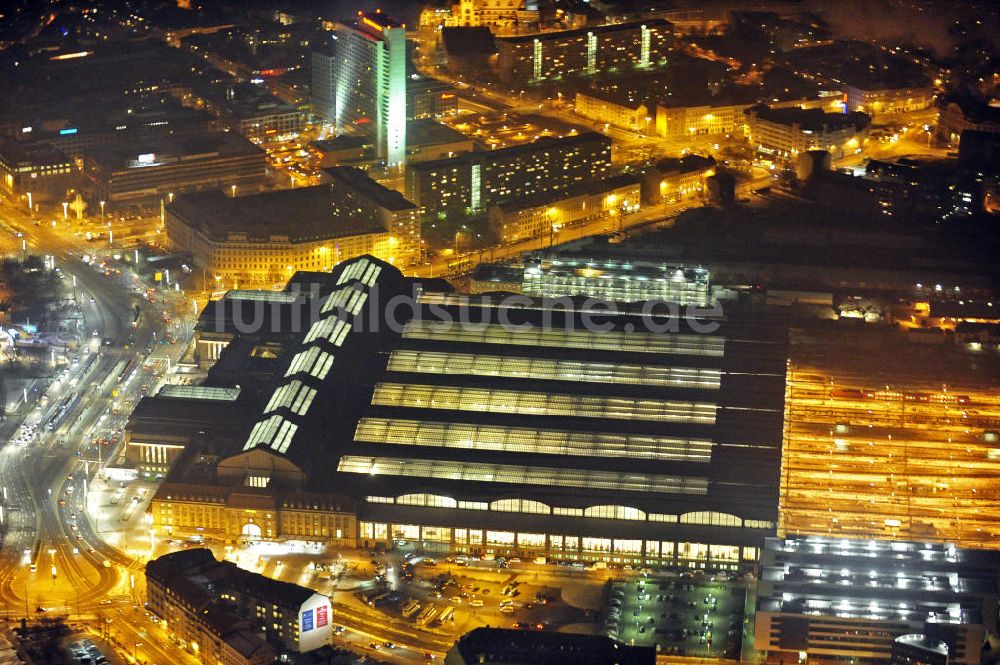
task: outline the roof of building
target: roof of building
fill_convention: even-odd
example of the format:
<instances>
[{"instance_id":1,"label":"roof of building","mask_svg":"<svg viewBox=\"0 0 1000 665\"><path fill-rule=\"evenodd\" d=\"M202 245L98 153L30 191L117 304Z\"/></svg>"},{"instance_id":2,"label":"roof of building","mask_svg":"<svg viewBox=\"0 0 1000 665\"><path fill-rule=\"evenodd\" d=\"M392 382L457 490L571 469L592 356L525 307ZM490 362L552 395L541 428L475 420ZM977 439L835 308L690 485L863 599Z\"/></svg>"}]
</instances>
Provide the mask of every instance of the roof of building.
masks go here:
<instances>
[{"instance_id":1,"label":"roof of building","mask_svg":"<svg viewBox=\"0 0 1000 665\"><path fill-rule=\"evenodd\" d=\"M301 292L291 291L273 292L281 298L267 299L232 298L227 297L217 300L209 301L199 315L195 328L201 333L210 335L214 333L230 337L239 333L256 340L262 338L279 342L292 332L296 321L302 321L299 325L308 324L311 320L305 295L309 293L308 287L303 284Z\"/></svg>"},{"instance_id":2,"label":"roof of building","mask_svg":"<svg viewBox=\"0 0 1000 665\"><path fill-rule=\"evenodd\" d=\"M497 43L504 43L517 44L532 43L537 40L542 41L556 41L584 36L591 32L596 35L637 29L644 27L665 29L672 31L674 24L664 19L650 19L646 20L610 24L567 30L496 38Z\"/></svg>"},{"instance_id":3,"label":"roof of building","mask_svg":"<svg viewBox=\"0 0 1000 665\"><path fill-rule=\"evenodd\" d=\"M480 263L472 273L471 280L478 282L509 283L521 283L523 279L523 266L485 263Z\"/></svg>"},{"instance_id":4,"label":"roof of building","mask_svg":"<svg viewBox=\"0 0 1000 665\"><path fill-rule=\"evenodd\" d=\"M366 226L359 225L358 220L335 215L332 206L332 194L328 185L315 186L268 192L233 198L215 190L180 194L167 208L168 212L214 239L224 241L233 233L244 233L253 240L267 240L275 236L287 237L291 241L305 241L384 232L383 228L373 222Z\"/></svg>"},{"instance_id":5,"label":"roof of building","mask_svg":"<svg viewBox=\"0 0 1000 665\"><path fill-rule=\"evenodd\" d=\"M700 171L714 167L716 164L715 157L692 154L677 158L666 158L662 159L656 163L656 167L662 176L675 173L683 174Z\"/></svg>"},{"instance_id":6,"label":"roof of building","mask_svg":"<svg viewBox=\"0 0 1000 665\"><path fill-rule=\"evenodd\" d=\"M976 319L991 321L1000 319L1000 300L995 301L984 299L958 299L932 299L930 303L930 315L935 318Z\"/></svg>"},{"instance_id":7,"label":"roof of building","mask_svg":"<svg viewBox=\"0 0 1000 665\"><path fill-rule=\"evenodd\" d=\"M728 314L713 333L697 334L679 319L677 330L650 332L638 312L610 315L611 330L590 331L579 302L566 311L535 301L506 305L424 292L405 313L380 305L413 288L392 265L364 257L339 264L333 273L339 286L321 299L317 317L282 356L261 399L262 409L240 438L242 451L233 456L275 455L302 469L312 489L394 497L415 492L480 503L511 497L569 509L566 520L587 521L583 511L595 505L622 504L653 521L684 523L703 510L728 511L739 496L738 521L756 519L746 538L775 520L787 340L783 322ZM339 473L316 472L316 459L330 459ZM364 505L367 512L410 510L404 505L380 506ZM466 321L474 309L475 329L437 323ZM599 527L592 523L572 527L589 536ZM485 523L504 519L500 510L483 517ZM563 519L548 515L530 516L537 520Z\"/></svg>"},{"instance_id":8,"label":"roof of building","mask_svg":"<svg viewBox=\"0 0 1000 665\"><path fill-rule=\"evenodd\" d=\"M215 558L211 551L203 548L195 548L173 552L146 562L146 574L160 580L168 580L185 576L188 572L215 562Z\"/></svg>"},{"instance_id":9,"label":"roof of building","mask_svg":"<svg viewBox=\"0 0 1000 665\"><path fill-rule=\"evenodd\" d=\"M296 106L285 101L271 93L267 87L246 82L235 82L231 79L224 79L224 85L213 79L204 77L196 79L194 87L200 95L219 107L224 108L239 120L246 120L270 115L300 113Z\"/></svg>"},{"instance_id":10,"label":"roof of building","mask_svg":"<svg viewBox=\"0 0 1000 665\"><path fill-rule=\"evenodd\" d=\"M470 665L474 663L487 662L494 664L557 663L561 665L652 665L657 661L654 647L628 646L617 642L608 637L566 633L529 631L493 628L477 628L462 636L452 648L461 658L460 662Z\"/></svg>"},{"instance_id":11,"label":"roof of building","mask_svg":"<svg viewBox=\"0 0 1000 665\"><path fill-rule=\"evenodd\" d=\"M401 193L387 188L371 178L368 174L358 168L347 166L334 166L323 170L333 179L332 188L345 187L375 204L391 211L413 210L416 206L405 198Z\"/></svg>"},{"instance_id":12,"label":"roof of building","mask_svg":"<svg viewBox=\"0 0 1000 665\"><path fill-rule=\"evenodd\" d=\"M819 614L888 620L935 620L942 623L981 623L983 606L975 598L996 596L997 574L1000 569L1000 552L960 549L951 544L810 536L790 536L786 538L766 538L760 577L763 591L758 602L758 610L775 612ZM905 606L900 608L899 601L906 600Z\"/></svg>"},{"instance_id":13,"label":"roof of building","mask_svg":"<svg viewBox=\"0 0 1000 665\"><path fill-rule=\"evenodd\" d=\"M146 574L160 583L173 589L183 586L184 590L201 589L202 594L208 592L201 585L211 584L216 592L229 589L271 602L276 605L297 610L303 603L315 594L313 590L242 569L232 562L216 560L211 551L204 548L195 548L171 553L150 561L146 564Z\"/></svg>"},{"instance_id":14,"label":"roof of building","mask_svg":"<svg viewBox=\"0 0 1000 665\"><path fill-rule=\"evenodd\" d=\"M487 56L497 51L492 31L487 27L444 27L441 32L445 50L448 56L457 57L480 56Z\"/></svg>"},{"instance_id":15,"label":"roof of building","mask_svg":"<svg viewBox=\"0 0 1000 665\"><path fill-rule=\"evenodd\" d=\"M282 303L286 304L293 303L297 300L297 295L284 291L279 291L256 289L235 289L226 292L223 298L231 300L252 301L274 303Z\"/></svg>"},{"instance_id":16,"label":"roof of building","mask_svg":"<svg viewBox=\"0 0 1000 665\"><path fill-rule=\"evenodd\" d=\"M266 642L258 635L246 629L242 629L229 632L223 636L223 640L235 651L245 658L249 659L260 650L269 648Z\"/></svg>"},{"instance_id":17,"label":"roof of building","mask_svg":"<svg viewBox=\"0 0 1000 665\"><path fill-rule=\"evenodd\" d=\"M322 152L330 152L344 150L358 149L371 144L371 138L357 135L346 134L342 134L337 136L319 140L312 142L312 145Z\"/></svg>"},{"instance_id":18,"label":"roof of building","mask_svg":"<svg viewBox=\"0 0 1000 665\"><path fill-rule=\"evenodd\" d=\"M1000 323L985 323L962 321L957 324L955 328L956 334L975 334L977 335L985 333L992 337L1000 337Z\"/></svg>"},{"instance_id":19,"label":"roof of building","mask_svg":"<svg viewBox=\"0 0 1000 665\"><path fill-rule=\"evenodd\" d=\"M431 146L441 144L461 142L472 142L469 138L457 131L443 124L432 118L423 118L407 121L407 147L422 146Z\"/></svg>"},{"instance_id":20,"label":"roof of building","mask_svg":"<svg viewBox=\"0 0 1000 665\"><path fill-rule=\"evenodd\" d=\"M425 171L460 163L481 163L485 161L498 161L557 147L562 148L570 148L578 144L598 143L607 145L610 150L611 138L597 132L588 131L561 137L543 136L535 141L493 150L465 153L453 157L414 163L408 166L408 170Z\"/></svg>"},{"instance_id":21,"label":"roof of building","mask_svg":"<svg viewBox=\"0 0 1000 665\"><path fill-rule=\"evenodd\" d=\"M1000 123L1000 105L994 105L988 100L984 98L961 95L956 95L944 99L942 102L945 105L952 103L956 104L966 118L970 121L976 123Z\"/></svg>"},{"instance_id":22,"label":"roof of building","mask_svg":"<svg viewBox=\"0 0 1000 665\"><path fill-rule=\"evenodd\" d=\"M397 21L386 14L381 13L381 9L374 12L358 12L359 20L366 20L383 29L402 28L406 26L402 23Z\"/></svg>"},{"instance_id":23,"label":"roof of building","mask_svg":"<svg viewBox=\"0 0 1000 665\"><path fill-rule=\"evenodd\" d=\"M217 634L224 635L238 628L243 628L248 627L247 623L240 617L228 608L219 604L213 604L205 608L205 609L199 616L200 620L211 627Z\"/></svg>"},{"instance_id":24,"label":"roof of building","mask_svg":"<svg viewBox=\"0 0 1000 665\"><path fill-rule=\"evenodd\" d=\"M0 140L0 161L13 167L30 164L33 166L54 165L64 166L72 163L63 151L46 143L27 143L6 139L8 140Z\"/></svg>"},{"instance_id":25,"label":"roof of building","mask_svg":"<svg viewBox=\"0 0 1000 665\"><path fill-rule=\"evenodd\" d=\"M798 125L802 130L821 131L852 126L859 130L867 127L870 123L870 118L867 114L856 112L847 114L831 113L825 112L821 109L783 108L771 108L764 105L757 105L747 109L746 113L766 121L784 125Z\"/></svg>"},{"instance_id":26,"label":"roof of building","mask_svg":"<svg viewBox=\"0 0 1000 665\"><path fill-rule=\"evenodd\" d=\"M95 148L87 152L88 158L103 168L111 170L123 170L162 167L177 165L186 165L195 160L255 155L260 157L262 170L266 155L262 149L238 134L231 132L210 131L171 137L161 137L143 144L134 143L115 147L105 147Z\"/></svg>"},{"instance_id":27,"label":"roof of building","mask_svg":"<svg viewBox=\"0 0 1000 665\"><path fill-rule=\"evenodd\" d=\"M308 437L297 436L300 429L322 416L325 410L314 406L324 401L324 396L337 385L338 368L351 361L346 349L352 347L358 337L353 326L354 317L361 316L372 305L368 297L377 286L396 287L403 281L401 273L389 264L368 255L338 264L332 272L337 284L330 294L321 297L322 305L316 309L317 314L298 335L299 343L291 346L295 353L284 354L281 364L286 370L276 375L266 390L266 397L260 414L249 429L242 448L243 452L261 448L290 459L301 468L308 468L323 446L314 436Z\"/></svg>"},{"instance_id":28,"label":"roof of building","mask_svg":"<svg viewBox=\"0 0 1000 665\"><path fill-rule=\"evenodd\" d=\"M239 568L236 564L227 561L222 563L227 567L227 583L237 589L242 593L247 593L280 606L297 610L304 603L315 594L313 590L293 583L275 579Z\"/></svg>"},{"instance_id":29,"label":"roof of building","mask_svg":"<svg viewBox=\"0 0 1000 665\"><path fill-rule=\"evenodd\" d=\"M231 402L236 400L241 392L239 387L228 388L194 385L168 384L161 387L157 394L158 397L168 397L201 400Z\"/></svg>"},{"instance_id":30,"label":"roof of building","mask_svg":"<svg viewBox=\"0 0 1000 665\"><path fill-rule=\"evenodd\" d=\"M945 656L949 656L949 650L947 644L923 634L917 633L913 633L899 636L895 640L897 643L920 648L929 651Z\"/></svg>"},{"instance_id":31,"label":"roof of building","mask_svg":"<svg viewBox=\"0 0 1000 665\"><path fill-rule=\"evenodd\" d=\"M199 388L203 391L226 391L226 394L239 393L238 389L220 388L211 388L199 386L165 386L166 394L162 390L155 396L146 396L139 401L129 418L128 427L131 431L156 431L157 426L164 423L172 425L175 432L180 432L182 427L189 431L210 430L216 433L224 433L233 428L232 418L238 414L239 408L236 401L223 398L198 398L189 393L183 394L172 393L175 389L190 388Z\"/></svg>"}]
</instances>

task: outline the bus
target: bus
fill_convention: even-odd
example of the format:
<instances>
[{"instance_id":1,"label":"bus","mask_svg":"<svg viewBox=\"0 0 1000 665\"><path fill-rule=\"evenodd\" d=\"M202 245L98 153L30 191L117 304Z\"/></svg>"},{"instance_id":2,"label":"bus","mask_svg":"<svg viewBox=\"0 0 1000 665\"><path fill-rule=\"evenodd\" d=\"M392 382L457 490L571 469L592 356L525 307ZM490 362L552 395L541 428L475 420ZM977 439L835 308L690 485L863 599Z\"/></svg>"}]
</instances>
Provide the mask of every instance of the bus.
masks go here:
<instances>
[{"instance_id":1,"label":"bus","mask_svg":"<svg viewBox=\"0 0 1000 665\"><path fill-rule=\"evenodd\" d=\"M426 626L434 620L439 611L437 607L430 603L418 616L415 623L419 626Z\"/></svg>"},{"instance_id":2,"label":"bus","mask_svg":"<svg viewBox=\"0 0 1000 665\"><path fill-rule=\"evenodd\" d=\"M402 608L401 612L403 617L408 618L414 614L420 609L421 605L417 600L412 599L405 604Z\"/></svg>"}]
</instances>

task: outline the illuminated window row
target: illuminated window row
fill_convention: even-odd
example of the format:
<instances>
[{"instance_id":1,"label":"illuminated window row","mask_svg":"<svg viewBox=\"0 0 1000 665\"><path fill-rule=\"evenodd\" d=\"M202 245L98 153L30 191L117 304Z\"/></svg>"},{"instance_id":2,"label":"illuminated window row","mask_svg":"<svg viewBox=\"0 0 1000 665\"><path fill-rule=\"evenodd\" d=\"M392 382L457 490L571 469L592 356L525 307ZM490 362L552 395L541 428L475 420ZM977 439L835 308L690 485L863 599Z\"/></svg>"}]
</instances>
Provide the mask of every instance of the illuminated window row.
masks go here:
<instances>
[{"instance_id":1,"label":"illuminated window row","mask_svg":"<svg viewBox=\"0 0 1000 665\"><path fill-rule=\"evenodd\" d=\"M347 311L356 316L366 301L368 297L367 293L358 288L348 287L344 287L329 296L321 309L321 314L326 314L335 308Z\"/></svg>"},{"instance_id":2,"label":"illuminated window row","mask_svg":"<svg viewBox=\"0 0 1000 665\"><path fill-rule=\"evenodd\" d=\"M351 280L357 280L370 287L374 285L382 269L381 267L367 259L361 259L349 265L341 274L337 282L337 286Z\"/></svg>"},{"instance_id":3,"label":"illuminated window row","mask_svg":"<svg viewBox=\"0 0 1000 665\"><path fill-rule=\"evenodd\" d=\"M379 406L391 406L424 409L453 409L463 411L481 411L489 413L514 413L524 415L553 416L572 416L584 418L605 418L625 420L645 420L661 422L687 422L711 425L715 423L716 405L702 402L686 402L625 397L611 397L588 395L575 395L481 388L462 388L416 384L380 383L372 396L372 404Z\"/></svg>"},{"instance_id":4,"label":"illuminated window row","mask_svg":"<svg viewBox=\"0 0 1000 665\"><path fill-rule=\"evenodd\" d=\"M720 526L743 526L743 518L730 514L712 511L701 511L682 514L680 517L680 523Z\"/></svg>"},{"instance_id":5,"label":"illuminated window row","mask_svg":"<svg viewBox=\"0 0 1000 665\"><path fill-rule=\"evenodd\" d=\"M526 301L506 302L504 297L485 294L477 295L431 292L421 292L416 299L419 304L428 305L492 308L502 306L508 309L539 310L545 309L542 297L556 297L560 295L550 290L546 290L548 285L533 281L526 274L523 286L523 295L535 299L530 303ZM568 311L588 311L602 314L607 311L599 304L595 305L586 303L567 301L564 308L561 302L559 308ZM540 212L539 223L546 229L550 226L546 208ZM672 301L661 294L650 294L647 290L642 296L632 300L645 300L657 297ZM601 283L597 285L586 285L587 292L593 295L600 295L592 292L598 285L607 289L607 285ZM708 294L707 286L697 286L697 292ZM578 289L569 293L570 297L582 292ZM706 296L702 302L711 300ZM682 293L694 293L686 290ZM574 286L580 286L573 281Z\"/></svg>"},{"instance_id":6,"label":"illuminated window row","mask_svg":"<svg viewBox=\"0 0 1000 665\"><path fill-rule=\"evenodd\" d=\"M634 332L551 329L536 327L518 329L496 325L467 324L419 320L409 322L404 329L404 339L427 339L485 344L520 345L539 347L574 348L598 350L710 356L719 357L724 356L725 338L710 335L664 334L641 331Z\"/></svg>"},{"instance_id":7,"label":"illuminated window row","mask_svg":"<svg viewBox=\"0 0 1000 665\"><path fill-rule=\"evenodd\" d=\"M318 346L313 346L296 354L293 359L285 375L287 377L303 371L320 380L324 380L333 363L334 356L322 350Z\"/></svg>"},{"instance_id":8,"label":"illuminated window row","mask_svg":"<svg viewBox=\"0 0 1000 665\"><path fill-rule=\"evenodd\" d=\"M551 533L533 533L485 530L476 528L457 528L412 524L393 524L361 521L359 525L359 538L386 542L390 539L413 541L425 541L449 544L463 552L466 548L495 547L516 548L526 550L547 551L555 557L566 559L599 559L609 561L612 554L635 557L644 556L649 560L661 558L669 563L676 559L688 561L711 561L715 563L731 563L732 569L741 560L754 562L760 557L758 548L729 545L651 540L599 538Z\"/></svg>"},{"instance_id":9,"label":"illuminated window row","mask_svg":"<svg viewBox=\"0 0 1000 665\"><path fill-rule=\"evenodd\" d=\"M279 415L273 415L267 419L257 422L251 432L242 450L249 450L265 443L275 451L282 454L286 452L298 428L296 424Z\"/></svg>"},{"instance_id":10,"label":"illuminated window row","mask_svg":"<svg viewBox=\"0 0 1000 665\"><path fill-rule=\"evenodd\" d=\"M317 391L313 388L306 385L297 379L293 379L277 388L272 395L263 413L269 413L279 408L287 408L299 415L304 415L309 409Z\"/></svg>"},{"instance_id":11,"label":"illuminated window row","mask_svg":"<svg viewBox=\"0 0 1000 665\"><path fill-rule=\"evenodd\" d=\"M530 485L549 487L573 487L650 493L707 495L708 482L703 478L666 476L657 474L622 473L594 470L561 469L469 462L346 455L342 457L337 472L363 474L373 476L378 475Z\"/></svg>"},{"instance_id":12,"label":"illuminated window row","mask_svg":"<svg viewBox=\"0 0 1000 665\"><path fill-rule=\"evenodd\" d=\"M604 433L487 425L367 417L360 420L355 435L355 442L402 445L415 445L433 447L591 457L612 457L672 460L703 463L710 463L713 446L713 441L643 435Z\"/></svg>"},{"instance_id":13,"label":"illuminated window row","mask_svg":"<svg viewBox=\"0 0 1000 665\"><path fill-rule=\"evenodd\" d=\"M722 371L713 369L647 366L535 358L507 357L478 354L467 354L427 351L397 350L391 354L388 366L389 371L441 374L467 374L488 376L638 385L654 385L719 389Z\"/></svg>"},{"instance_id":14,"label":"illuminated window row","mask_svg":"<svg viewBox=\"0 0 1000 665\"><path fill-rule=\"evenodd\" d=\"M259 290L234 290L226 293L224 298L228 300L240 300L268 302L291 304L297 301L298 295L294 293Z\"/></svg>"},{"instance_id":15,"label":"illuminated window row","mask_svg":"<svg viewBox=\"0 0 1000 665\"><path fill-rule=\"evenodd\" d=\"M579 395L477 388L383 383L377 385L372 398L372 405L520 414L521 415L560 416L657 421L669 421L714 424L716 417L716 404L637 398Z\"/></svg>"},{"instance_id":16,"label":"illuminated window row","mask_svg":"<svg viewBox=\"0 0 1000 665\"><path fill-rule=\"evenodd\" d=\"M340 346L351 328L351 324L341 319L334 315L331 315L326 318L316 321L310 328L303 341L305 345L320 338L328 339L335 346Z\"/></svg>"},{"instance_id":17,"label":"illuminated window row","mask_svg":"<svg viewBox=\"0 0 1000 665\"><path fill-rule=\"evenodd\" d=\"M552 507L542 502L526 499L504 499L491 502L470 502L460 501L448 496L424 493L402 495L397 497L373 496L366 497L367 503L405 505L436 508L485 510L503 512L611 519L623 521L642 521L750 528L774 528L773 522L764 520L745 520L735 515L712 511L691 512L680 515L649 513L633 507L621 505L598 505L582 508Z\"/></svg>"}]
</instances>

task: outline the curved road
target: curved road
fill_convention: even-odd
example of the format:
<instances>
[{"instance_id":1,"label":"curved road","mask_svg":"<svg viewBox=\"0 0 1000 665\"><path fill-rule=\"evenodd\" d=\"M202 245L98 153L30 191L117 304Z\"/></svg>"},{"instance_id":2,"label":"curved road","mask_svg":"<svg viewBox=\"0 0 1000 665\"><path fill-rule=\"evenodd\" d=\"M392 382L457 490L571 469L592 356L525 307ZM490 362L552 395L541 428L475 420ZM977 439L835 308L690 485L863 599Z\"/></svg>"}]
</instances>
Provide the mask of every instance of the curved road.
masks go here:
<instances>
[{"instance_id":1,"label":"curved road","mask_svg":"<svg viewBox=\"0 0 1000 665\"><path fill-rule=\"evenodd\" d=\"M111 438L127 418L112 411L112 391L122 367L145 350L162 320L148 303L130 288L123 277L109 277L80 258L85 250L46 226L34 224L27 214L8 204L0 209L4 222L23 233L29 249L52 255L67 277L66 288L74 292L83 315L83 345L96 333L97 339L89 342L99 356L86 373L66 380L58 397L73 395L68 412L52 433L39 427L40 435L25 447L6 446L0 452L0 486L3 490L4 543L0 551L0 594L7 616L36 612L36 608L90 614L107 603L120 584L122 596L129 591L121 573L136 565L131 558L97 538L87 518L84 498L86 486L96 475L96 464L83 460L95 436ZM101 346L99 340L104 337L133 342L125 349ZM118 387L122 398L138 396L137 380ZM131 327L136 304L142 313L136 328ZM36 571L28 566L37 546ZM96 463L97 451L90 457Z\"/></svg>"}]
</instances>

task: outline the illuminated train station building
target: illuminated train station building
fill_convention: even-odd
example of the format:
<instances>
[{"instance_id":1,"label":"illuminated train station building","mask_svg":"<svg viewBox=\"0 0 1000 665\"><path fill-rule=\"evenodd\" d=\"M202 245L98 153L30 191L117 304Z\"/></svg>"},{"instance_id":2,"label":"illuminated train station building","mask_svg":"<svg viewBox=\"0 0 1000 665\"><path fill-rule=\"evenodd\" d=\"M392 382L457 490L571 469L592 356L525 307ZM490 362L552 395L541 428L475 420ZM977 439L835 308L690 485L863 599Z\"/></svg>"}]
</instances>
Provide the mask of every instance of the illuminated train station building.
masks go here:
<instances>
[{"instance_id":1,"label":"illuminated train station building","mask_svg":"<svg viewBox=\"0 0 1000 665\"><path fill-rule=\"evenodd\" d=\"M744 312L690 322L671 320L663 332L633 313L600 314L571 305L549 308L541 300L521 296L509 307L487 297L434 292L381 261L364 257L337 265L296 342L286 343L270 380L230 453L208 459L193 442L158 490L151 507L156 530L169 533L197 532L231 541L301 539L364 547L395 544L488 556L547 556L553 559L660 564L729 569L757 560L763 539L776 531L787 334L781 323ZM325 513L336 508L335 522Z\"/></svg>"}]
</instances>

